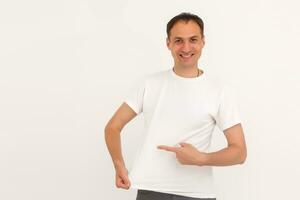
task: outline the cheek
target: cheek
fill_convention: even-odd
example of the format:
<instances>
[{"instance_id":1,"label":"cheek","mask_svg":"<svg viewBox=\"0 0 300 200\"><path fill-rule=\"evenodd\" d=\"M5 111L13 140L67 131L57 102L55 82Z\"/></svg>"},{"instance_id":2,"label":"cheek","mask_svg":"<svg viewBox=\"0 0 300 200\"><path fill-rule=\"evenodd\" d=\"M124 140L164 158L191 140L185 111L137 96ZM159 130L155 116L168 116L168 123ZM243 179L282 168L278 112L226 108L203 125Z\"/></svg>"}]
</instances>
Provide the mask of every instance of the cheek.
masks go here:
<instances>
[{"instance_id":1,"label":"cheek","mask_svg":"<svg viewBox=\"0 0 300 200\"><path fill-rule=\"evenodd\" d=\"M178 55L180 51L178 50L180 49L173 49L172 54L174 55Z\"/></svg>"},{"instance_id":2,"label":"cheek","mask_svg":"<svg viewBox=\"0 0 300 200\"><path fill-rule=\"evenodd\" d=\"M202 50L202 46L196 46L195 48L195 52L196 51L200 53Z\"/></svg>"},{"instance_id":3,"label":"cheek","mask_svg":"<svg viewBox=\"0 0 300 200\"><path fill-rule=\"evenodd\" d=\"M175 58L179 56L178 55L177 51L172 50L174 51L171 52L173 57Z\"/></svg>"}]
</instances>

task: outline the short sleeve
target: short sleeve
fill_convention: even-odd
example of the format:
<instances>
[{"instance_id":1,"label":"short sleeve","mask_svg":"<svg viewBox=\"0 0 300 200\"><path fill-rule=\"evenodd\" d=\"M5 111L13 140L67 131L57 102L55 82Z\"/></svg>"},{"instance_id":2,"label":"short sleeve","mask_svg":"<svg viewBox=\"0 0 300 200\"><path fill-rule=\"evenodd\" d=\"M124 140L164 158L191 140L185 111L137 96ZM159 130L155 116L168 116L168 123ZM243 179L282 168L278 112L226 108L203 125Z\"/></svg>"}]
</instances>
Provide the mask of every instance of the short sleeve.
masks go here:
<instances>
[{"instance_id":1,"label":"short sleeve","mask_svg":"<svg viewBox=\"0 0 300 200\"><path fill-rule=\"evenodd\" d=\"M219 105L218 110L216 117L216 123L222 132L223 131L237 124L241 123L240 115L239 114L239 110L236 93L234 89L226 84L222 89L219 101Z\"/></svg>"},{"instance_id":2,"label":"short sleeve","mask_svg":"<svg viewBox=\"0 0 300 200\"><path fill-rule=\"evenodd\" d=\"M145 82L143 82L138 85L135 86L134 89L130 90L128 94L125 97L124 102L133 109L136 114L138 114L142 112L143 110L143 102L145 90Z\"/></svg>"}]
</instances>

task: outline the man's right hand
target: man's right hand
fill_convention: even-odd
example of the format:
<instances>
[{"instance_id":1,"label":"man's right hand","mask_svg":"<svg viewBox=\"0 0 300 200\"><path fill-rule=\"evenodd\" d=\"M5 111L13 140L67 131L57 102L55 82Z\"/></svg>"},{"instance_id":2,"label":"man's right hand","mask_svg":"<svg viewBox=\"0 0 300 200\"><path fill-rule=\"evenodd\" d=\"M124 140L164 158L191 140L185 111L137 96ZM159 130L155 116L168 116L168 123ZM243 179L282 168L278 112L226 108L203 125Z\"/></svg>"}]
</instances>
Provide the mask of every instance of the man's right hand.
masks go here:
<instances>
[{"instance_id":1,"label":"man's right hand","mask_svg":"<svg viewBox=\"0 0 300 200\"><path fill-rule=\"evenodd\" d=\"M128 170L124 167L118 167L120 168L116 168L116 187L118 188L122 188L127 190L129 189L131 185L130 181L128 177Z\"/></svg>"}]
</instances>

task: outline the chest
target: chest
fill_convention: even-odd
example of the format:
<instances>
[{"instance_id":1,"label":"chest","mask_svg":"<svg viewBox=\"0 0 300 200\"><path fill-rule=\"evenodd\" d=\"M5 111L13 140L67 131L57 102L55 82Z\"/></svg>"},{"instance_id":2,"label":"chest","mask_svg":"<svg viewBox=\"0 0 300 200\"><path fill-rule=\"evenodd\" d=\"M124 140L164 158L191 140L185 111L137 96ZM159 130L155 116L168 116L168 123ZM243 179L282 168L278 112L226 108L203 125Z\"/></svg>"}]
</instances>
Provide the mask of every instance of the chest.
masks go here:
<instances>
[{"instance_id":1,"label":"chest","mask_svg":"<svg viewBox=\"0 0 300 200\"><path fill-rule=\"evenodd\" d=\"M153 112L157 114L154 116L161 118L161 120L167 120L173 122L188 121L192 123L195 122L211 120L212 116L217 112L217 93L212 90L204 85L188 84L177 84L167 83L165 84L159 85L148 89L145 94L145 97L143 107L143 112L147 115L153 116Z\"/></svg>"}]
</instances>

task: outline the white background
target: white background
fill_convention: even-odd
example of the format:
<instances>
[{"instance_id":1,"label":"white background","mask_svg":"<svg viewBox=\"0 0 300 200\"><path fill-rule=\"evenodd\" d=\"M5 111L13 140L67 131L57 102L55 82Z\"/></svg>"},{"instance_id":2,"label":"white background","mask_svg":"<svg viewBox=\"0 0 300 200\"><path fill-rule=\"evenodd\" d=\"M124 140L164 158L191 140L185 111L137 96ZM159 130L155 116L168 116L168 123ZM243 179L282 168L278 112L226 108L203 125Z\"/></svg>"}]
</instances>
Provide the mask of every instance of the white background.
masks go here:
<instances>
[{"instance_id":1,"label":"white background","mask_svg":"<svg viewBox=\"0 0 300 200\"><path fill-rule=\"evenodd\" d=\"M147 74L171 68L173 63L172 57L165 44L167 21L184 10L201 16L205 24L206 45L198 66L208 74L215 75L232 84L238 92L239 103L248 149L248 160L242 165L214 168L218 200L239 200L294 199L299 196L300 162L298 153L300 149L299 123L300 107L300 71L299 67L300 26L299 1L260 0L244 1L233 0L221 1L212 0L202 1L198 0L190 1L169 0L161 1L121 0L100 1L96 0L54 0L50 1L30 0L13 0L0 2L0 182L0 200L63 200L136 199L136 190L123 190L115 188L115 176L113 166L104 141L104 127L114 112L121 104L124 97ZM122 135L122 148L127 167L131 167L137 145L142 138L142 119L138 117L124 128ZM215 128L212 151L226 147L226 139L219 130Z\"/></svg>"}]
</instances>

